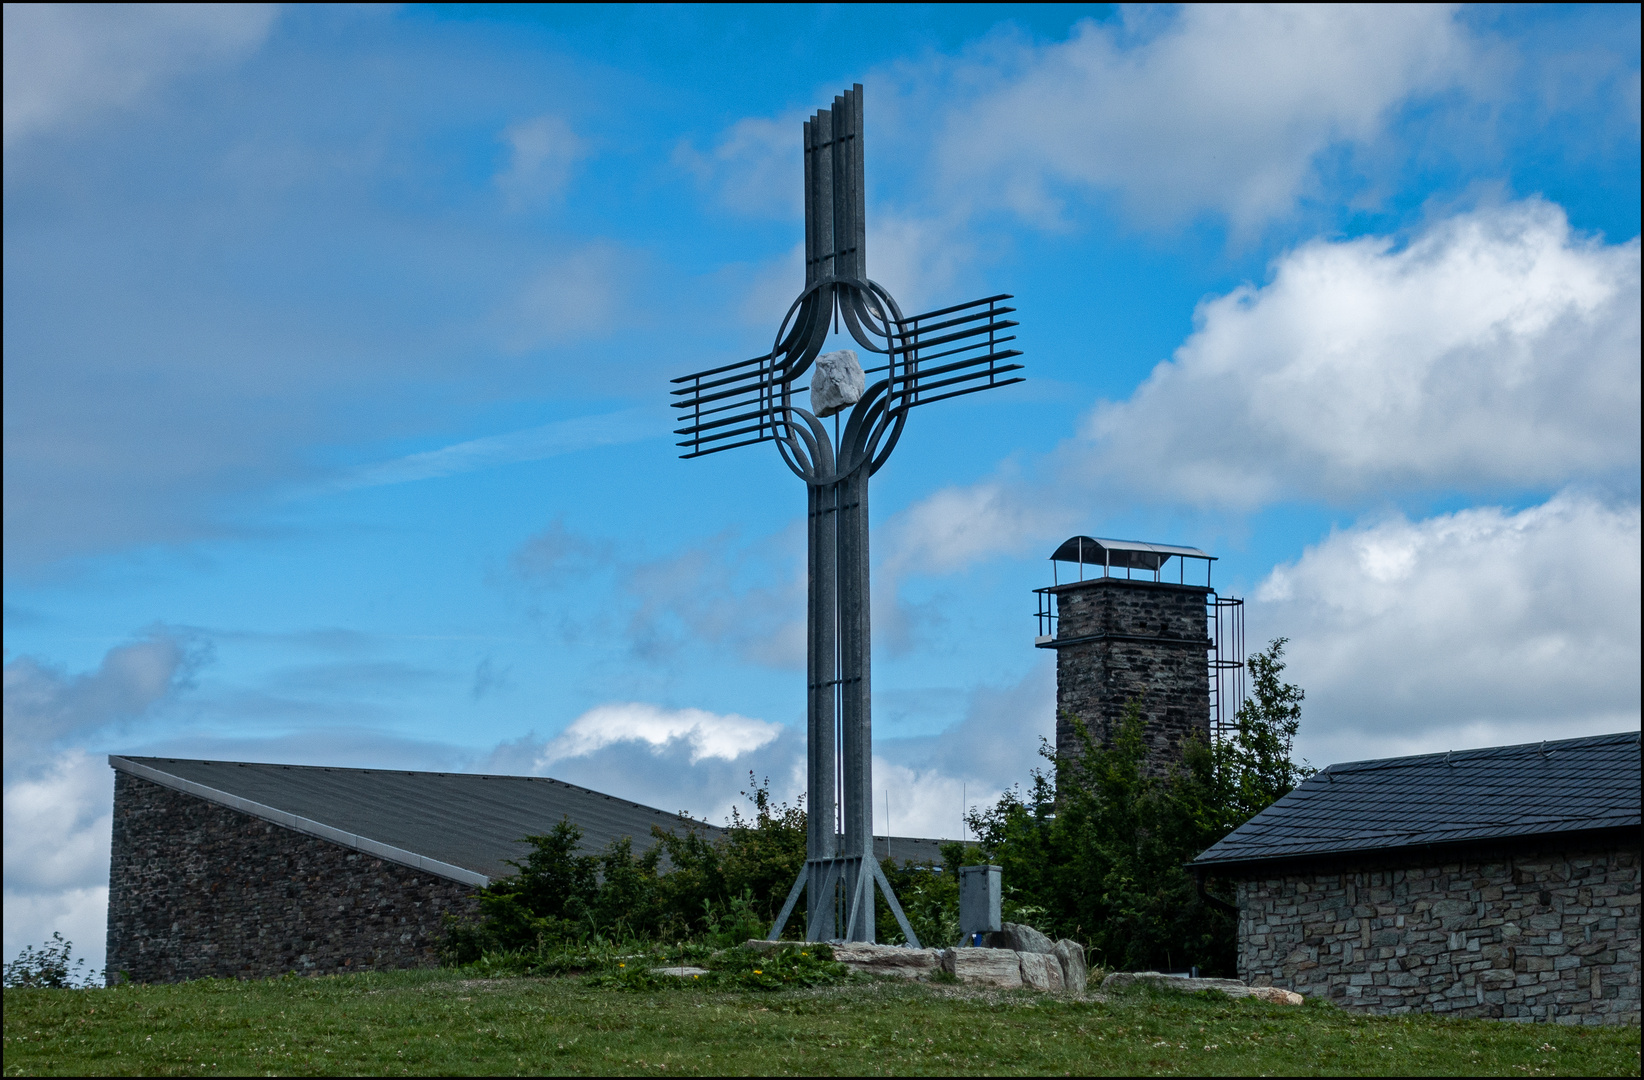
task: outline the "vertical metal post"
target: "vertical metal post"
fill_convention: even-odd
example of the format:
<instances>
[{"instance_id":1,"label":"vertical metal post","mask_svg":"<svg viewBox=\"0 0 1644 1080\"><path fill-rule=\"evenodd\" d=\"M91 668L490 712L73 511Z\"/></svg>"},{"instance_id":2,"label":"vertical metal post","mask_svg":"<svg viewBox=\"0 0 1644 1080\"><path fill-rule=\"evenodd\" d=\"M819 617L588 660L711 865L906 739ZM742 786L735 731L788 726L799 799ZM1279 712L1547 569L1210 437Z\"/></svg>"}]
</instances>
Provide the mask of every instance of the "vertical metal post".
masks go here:
<instances>
[{"instance_id":1,"label":"vertical metal post","mask_svg":"<svg viewBox=\"0 0 1644 1080\"><path fill-rule=\"evenodd\" d=\"M807 793L807 885L808 907L807 938L824 941L836 936L830 892L826 878L829 867L817 861L836 857L835 804L835 724L837 681L836 673L837 513L838 490L834 485L809 485L808 675L807 714L808 762Z\"/></svg>"},{"instance_id":2,"label":"vertical metal post","mask_svg":"<svg viewBox=\"0 0 1644 1080\"><path fill-rule=\"evenodd\" d=\"M844 833L840 854L855 861L846 864L845 891L854 919L843 929L846 940L875 941L872 865L871 656L868 509L868 470L863 467L841 481L839 489L839 613L842 720L842 805Z\"/></svg>"},{"instance_id":3,"label":"vertical metal post","mask_svg":"<svg viewBox=\"0 0 1644 1080\"><path fill-rule=\"evenodd\" d=\"M814 216L813 237L814 280L836 274L835 254L836 250L834 208L835 153L832 114L828 111L818 111L811 124L812 135L811 174L812 182L811 199Z\"/></svg>"}]
</instances>

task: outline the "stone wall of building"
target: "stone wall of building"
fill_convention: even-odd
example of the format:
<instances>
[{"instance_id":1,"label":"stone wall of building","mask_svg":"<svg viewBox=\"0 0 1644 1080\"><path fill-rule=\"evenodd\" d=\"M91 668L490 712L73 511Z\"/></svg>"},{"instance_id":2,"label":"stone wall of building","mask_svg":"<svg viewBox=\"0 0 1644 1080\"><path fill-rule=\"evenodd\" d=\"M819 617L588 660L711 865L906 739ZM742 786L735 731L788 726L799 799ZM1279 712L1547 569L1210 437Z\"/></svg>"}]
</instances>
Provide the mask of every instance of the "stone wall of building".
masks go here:
<instances>
[{"instance_id":1,"label":"stone wall of building","mask_svg":"<svg viewBox=\"0 0 1644 1080\"><path fill-rule=\"evenodd\" d=\"M1181 744L1192 732L1209 741L1209 710L1207 588L1128 580L1109 577L1057 588L1057 640L1103 635L1095 641L1057 646L1058 709L1056 743L1058 753L1076 758L1081 748L1073 723L1084 722L1097 744L1107 744L1129 701L1140 702L1151 773L1161 773L1181 757Z\"/></svg>"},{"instance_id":2,"label":"stone wall of building","mask_svg":"<svg viewBox=\"0 0 1644 1080\"><path fill-rule=\"evenodd\" d=\"M1253 985L1274 985L1379 1014L1414 1011L1578 1024L1640 1022L1640 966L1639 847L1619 849L1533 852L1472 861L1297 874L1238 883L1240 976Z\"/></svg>"},{"instance_id":3,"label":"stone wall of building","mask_svg":"<svg viewBox=\"0 0 1644 1080\"><path fill-rule=\"evenodd\" d=\"M204 977L256 977L437 966L442 914L472 915L477 908L473 887L381 859L116 771L109 900L107 969L112 982L123 976L137 982L171 982Z\"/></svg>"}]
</instances>

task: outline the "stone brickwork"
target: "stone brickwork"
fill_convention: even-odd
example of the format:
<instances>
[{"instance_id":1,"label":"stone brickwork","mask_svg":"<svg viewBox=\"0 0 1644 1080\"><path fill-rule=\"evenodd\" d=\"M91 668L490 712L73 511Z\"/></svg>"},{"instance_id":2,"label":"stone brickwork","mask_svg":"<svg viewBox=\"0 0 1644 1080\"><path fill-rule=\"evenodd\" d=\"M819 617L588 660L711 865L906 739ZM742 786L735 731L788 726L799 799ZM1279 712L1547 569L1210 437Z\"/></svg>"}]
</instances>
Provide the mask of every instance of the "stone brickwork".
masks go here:
<instances>
[{"instance_id":1,"label":"stone brickwork","mask_svg":"<svg viewBox=\"0 0 1644 1080\"><path fill-rule=\"evenodd\" d=\"M443 913L474 914L473 888L288 829L117 770L110 875L107 969L113 982L123 973L136 982L171 982L204 977L244 978L435 966Z\"/></svg>"},{"instance_id":2,"label":"stone brickwork","mask_svg":"<svg viewBox=\"0 0 1644 1080\"><path fill-rule=\"evenodd\" d=\"M1640 1015L1639 847L1630 848L1500 855L1484 859L1337 872L1308 872L1238 883L1240 974L1250 985L1278 985L1346 1007L1379 1013L1426 1012L1578 1024L1638 1024Z\"/></svg>"},{"instance_id":3,"label":"stone brickwork","mask_svg":"<svg viewBox=\"0 0 1644 1080\"><path fill-rule=\"evenodd\" d=\"M1160 775L1181 757L1181 745L1192 731L1209 740L1208 620L1206 588L1108 577L1056 588L1058 642L1088 637L1095 640L1057 646L1058 712L1055 743L1059 754L1077 758L1081 747L1073 723L1083 721L1097 744L1107 744L1129 701L1139 701L1145 725L1149 772Z\"/></svg>"}]
</instances>

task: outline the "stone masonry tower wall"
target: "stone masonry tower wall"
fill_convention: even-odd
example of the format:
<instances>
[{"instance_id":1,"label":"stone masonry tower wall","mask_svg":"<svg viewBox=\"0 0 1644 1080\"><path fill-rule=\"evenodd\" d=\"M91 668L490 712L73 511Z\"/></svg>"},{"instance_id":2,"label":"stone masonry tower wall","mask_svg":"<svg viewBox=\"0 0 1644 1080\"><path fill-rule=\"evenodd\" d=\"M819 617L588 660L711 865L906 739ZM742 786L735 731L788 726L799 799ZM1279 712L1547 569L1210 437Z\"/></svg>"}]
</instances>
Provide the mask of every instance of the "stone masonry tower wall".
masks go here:
<instances>
[{"instance_id":1,"label":"stone masonry tower wall","mask_svg":"<svg viewBox=\"0 0 1644 1080\"><path fill-rule=\"evenodd\" d=\"M1075 733L1074 721L1083 722L1098 745L1108 744L1129 701L1139 701L1145 725L1148 773L1159 776L1181 759L1183 743L1193 731L1208 742L1210 729L1207 601L1211 590L1207 587L1103 577L1054 587L1056 601L1057 703L1056 746L1058 754L1077 758L1082 745Z\"/></svg>"}]
</instances>

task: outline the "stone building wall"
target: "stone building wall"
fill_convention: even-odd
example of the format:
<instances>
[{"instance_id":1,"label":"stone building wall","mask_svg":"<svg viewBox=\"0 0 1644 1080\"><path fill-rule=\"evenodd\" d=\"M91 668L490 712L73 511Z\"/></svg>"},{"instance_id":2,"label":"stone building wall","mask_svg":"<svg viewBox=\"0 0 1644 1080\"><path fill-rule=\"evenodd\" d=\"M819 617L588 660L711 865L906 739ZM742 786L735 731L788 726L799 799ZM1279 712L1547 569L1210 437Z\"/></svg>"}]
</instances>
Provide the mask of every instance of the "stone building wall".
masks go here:
<instances>
[{"instance_id":1,"label":"stone building wall","mask_svg":"<svg viewBox=\"0 0 1644 1080\"><path fill-rule=\"evenodd\" d=\"M477 908L473 887L380 859L121 772L116 772L109 901L107 969L112 982L124 975L136 982L171 982L204 977L245 978L437 966L442 914L472 915Z\"/></svg>"},{"instance_id":2,"label":"stone building wall","mask_svg":"<svg viewBox=\"0 0 1644 1080\"><path fill-rule=\"evenodd\" d=\"M1275 985L1375 1013L1427 1012L1577 1024L1638 1024L1640 1013L1639 847L1537 852L1419 865L1297 874L1238 883L1240 976L1253 985Z\"/></svg>"},{"instance_id":3,"label":"stone building wall","mask_svg":"<svg viewBox=\"0 0 1644 1080\"><path fill-rule=\"evenodd\" d=\"M1107 744L1129 700L1140 701L1151 772L1160 774L1181 757L1181 744L1192 731L1209 741L1207 588L1112 578L1103 578L1057 588L1057 640L1106 634L1102 639L1057 647L1058 711L1055 743L1059 754L1077 758L1081 748L1071 717L1085 723L1097 744Z\"/></svg>"}]
</instances>

